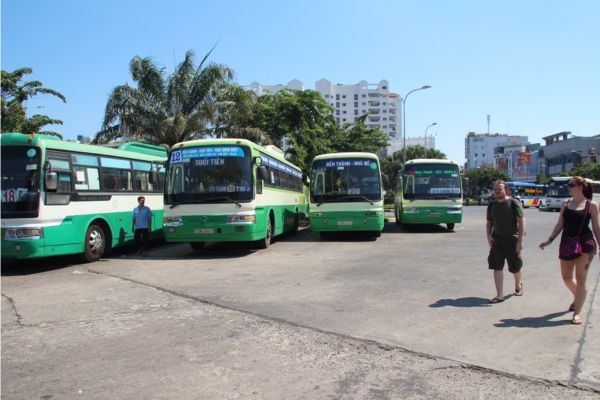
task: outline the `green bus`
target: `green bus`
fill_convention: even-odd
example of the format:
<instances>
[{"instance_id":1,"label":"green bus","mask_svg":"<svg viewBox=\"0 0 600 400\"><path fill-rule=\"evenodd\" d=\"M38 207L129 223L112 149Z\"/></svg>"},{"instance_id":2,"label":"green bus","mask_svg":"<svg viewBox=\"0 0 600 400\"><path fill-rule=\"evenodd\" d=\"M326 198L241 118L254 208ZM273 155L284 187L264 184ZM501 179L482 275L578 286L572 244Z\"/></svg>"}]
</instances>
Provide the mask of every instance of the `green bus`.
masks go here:
<instances>
[{"instance_id":1,"label":"green bus","mask_svg":"<svg viewBox=\"0 0 600 400\"><path fill-rule=\"evenodd\" d=\"M260 248L268 248L274 237L288 231L297 231L299 224L306 219L307 207L304 191L303 173L299 168L286 160L282 151L274 146L263 147L248 140L238 139L212 139L188 141L176 144L172 147L167 168L167 181L164 202L164 234L167 242L187 242L196 250L202 249L207 242L257 241Z\"/></svg>"},{"instance_id":2,"label":"green bus","mask_svg":"<svg viewBox=\"0 0 600 400\"><path fill-rule=\"evenodd\" d=\"M318 155L314 158L311 168L310 199L310 228L324 237L333 232L352 231L364 231L373 232L376 236L380 236L385 223L384 210L383 183L379 160L376 154L361 152L347 152Z\"/></svg>"},{"instance_id":3,"label":"green bus","mask_svg":"<svg viewBox=\"0 0 600 400\"><path fill-rule=\"evenodd\" d=\"M454 230L455 224L461 222L463 213L462 204L463 193L460 173L458 165L455 161L434 159L415 159L405 163L403 171L397 178L394 196L396 224L446 224L448 231Z\"/></svg>"},{"instance_id":4,"label":"green bus","mask_svg":"<svg viewBox=\"0 0 600 400\"><path fill-rule=\"evenodd\" d=\"M160 147L135 142L125 143L112 147L96 146L60 140L56 137L39 134L4 133L0 136L1 152L1 241L2 259L26 259L69 254L81 254L84 261L92 262L109 253L113 247L129 242L133 239L132 226L132 209L137 206L137 196L146 196L146 203L153 211L153 235L161 235L164 164L167 159L167 151Z\"/></svg>"}]
</instances>

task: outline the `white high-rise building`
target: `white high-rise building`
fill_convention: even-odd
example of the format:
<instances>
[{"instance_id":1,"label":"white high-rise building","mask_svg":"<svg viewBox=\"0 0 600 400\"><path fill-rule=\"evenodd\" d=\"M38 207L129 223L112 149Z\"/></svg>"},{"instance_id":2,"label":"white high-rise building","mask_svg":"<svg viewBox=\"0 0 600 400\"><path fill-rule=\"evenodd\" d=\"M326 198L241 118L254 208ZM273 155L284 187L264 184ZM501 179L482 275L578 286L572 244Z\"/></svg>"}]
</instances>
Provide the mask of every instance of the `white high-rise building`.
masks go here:
<instances>
[{"instance_id":1,"label":"white high-rise building","mask_svg":"<svg viewBox=\"0 0 600 400\"><path fill-rule=\"evenodd\" d=\"M334 84L324 78L316 82L316 91L320 93L327 103L335 108L335 117L340 124L351 123L363 115L368 114L366 121L367 127L377 128L388 134L391 143L397 141L400 134L400 107L401 99L398 94L390 92L388 81L383 80L376 84L369 84L364 80L352 85Z\"/></svg>"},{"instance_id":2,"label":"white high-rise building","mask_svg":"<svg viewBox=\"0 0 600 400\"><path fill-rule=\"evenodd\" d=\"M491 167L495 167L495 148L502 146L516 146L528 144L528 136L510 136L506 134L477 134L470 131L465 140L465 148L466 168Z\"/></svg>"},{"instance_id":3,"label":"white high-rise building","mask_svg":"<svg viewBox=\"0 0 600 400\"><path fill-rule=\"evenodd\" d=\"M275 85L263 85L257 82L253 82L248 86L242 86L246 89L253 91L258 96L266 94L275 94L280 91L286 89L303 91L304 87L302 82L296 79L290 81L285 85L281 84Z\"/></svg>"},{"instance_id":4,"label":"white high-rise building","mask_svg":"<svg viewBox=\"0 0 600 400\"><path fill-rule=\"evenodd\" d=\"M334 116L341 125L354 122L360 117L367 114L366 125L371 128L377 128L384 132L388 135L390 144L388 148L388 154L402 148L401 127L401 97L397 94L389 91L388 81L383 80L376 84L369 84L363 80L356 84L347 85L339 84L332 84L329 80L322 79L316 82L316 89L328 104L334 107ZM257 95L274 94L283 89L304 90L303 82L295 79L284 85L263 85L257 82L253 82L244 88L251 90Z\"/></svg>"}]
</instances>

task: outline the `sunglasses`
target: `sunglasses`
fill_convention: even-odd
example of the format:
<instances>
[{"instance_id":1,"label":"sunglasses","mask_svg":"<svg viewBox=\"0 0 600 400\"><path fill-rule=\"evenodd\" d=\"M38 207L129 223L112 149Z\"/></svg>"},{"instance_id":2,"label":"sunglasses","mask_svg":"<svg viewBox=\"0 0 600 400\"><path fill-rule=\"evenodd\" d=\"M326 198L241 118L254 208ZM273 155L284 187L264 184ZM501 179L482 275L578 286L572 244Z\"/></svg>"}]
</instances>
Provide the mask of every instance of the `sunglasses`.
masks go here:
<instances>
[{"instance_id":1,"label":"sunglasses","mask_svg":"<svg viewBox=\"0 0 600 400\"><path fill-rule=\"evenodd\" d=\"M571 188L575 187L580 186L578 183L572 182L570 182L566 185Z\"/></svg>"}]
</instances>

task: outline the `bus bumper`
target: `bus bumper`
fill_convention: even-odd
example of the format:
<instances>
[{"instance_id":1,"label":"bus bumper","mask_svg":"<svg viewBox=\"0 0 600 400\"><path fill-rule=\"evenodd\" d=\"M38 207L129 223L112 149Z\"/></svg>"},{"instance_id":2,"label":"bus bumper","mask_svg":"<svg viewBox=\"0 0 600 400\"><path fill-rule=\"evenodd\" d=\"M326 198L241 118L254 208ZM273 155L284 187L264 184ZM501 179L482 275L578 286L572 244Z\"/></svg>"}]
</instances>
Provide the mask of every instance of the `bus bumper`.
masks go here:
<instances>
[{"instance_id":1,"label":"bus bumper","mask_svg":"<svg viewBox=\"0 0 600 400\"><path fill-rule=\"evenodd\" d=\"M5 233L3 230L2 235L1 250L2 254L0 258L8 260L15 260L39 258L45 256L44 243L44 239L30 240L8 240L4 239Z\"/></svg>"},{"instance_id":2,"label":"bus bumper","mask_svg":"<svg viewBox=\"0 0 600 400\"><path fill-rule=\"evenodd\" d=\"M368 215L363 211L358 212L321 212L311 213L310 218L310 226L312 231L317 232L333 232L356 231L375 231L380 232L383 230L385 220L383 211L371 212L371 214L381 214L379 215Z\"/></svg>"},{"instance_id":3,"label":"bus bumper","mask_svg":"<svg viewBox=\"0 0 600 400\"><path fill-rule=\"evenodd\" d=\"M204 226L200 225L185 224L182 226L164 226L163 231L164 237L166 242L173 243L202 242L221 242L254 241L266 237L266 222L263 224L224 224Z\"/></svg>"},{"instance_id":4,"label":"bus bumper","mask_svg":"<svg viewBox=\"0 0 600 400\"><path fill-rule=\"evenodd\" d=\"M412 214L404 213L402 219L402 223L411 224L443 224L454 223L454 224L462 222L462 214L444 214L434 215L436 214L416 213Z\"/></svg>"}]
</instances>

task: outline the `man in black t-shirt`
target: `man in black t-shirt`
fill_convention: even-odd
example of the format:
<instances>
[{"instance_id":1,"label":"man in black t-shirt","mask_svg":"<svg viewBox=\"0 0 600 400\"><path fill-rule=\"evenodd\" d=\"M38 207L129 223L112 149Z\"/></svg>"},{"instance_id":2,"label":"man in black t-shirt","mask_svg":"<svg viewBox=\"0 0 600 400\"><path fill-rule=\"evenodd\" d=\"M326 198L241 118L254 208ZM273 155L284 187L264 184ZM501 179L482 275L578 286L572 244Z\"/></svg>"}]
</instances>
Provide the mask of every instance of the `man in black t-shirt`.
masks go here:
<instances>
[{"instance_id":1,"label":"man in black t-shirt","mask_svg":"<svg viewBox=\"0 0 600 400\"><path fill-rule=\"evenodd\" d=\"M494 184L494 200L489 203L486 214L487 221L486 228L487 238L490 249L488 257L488 267L494 271L494 279L497 295L489 301L493 304L504 301L503 286L503 268L506 259L509 271L513 273L515 281L515 296L522 296L523 288L521 271L522 265L521 252L523 248L523 238L525 234L525 219L521 202L508 196L505 182L497 180Z\"/></svg>"}]
</instances>

